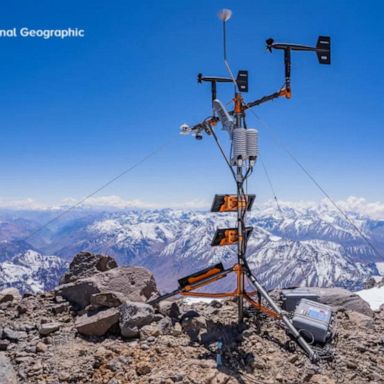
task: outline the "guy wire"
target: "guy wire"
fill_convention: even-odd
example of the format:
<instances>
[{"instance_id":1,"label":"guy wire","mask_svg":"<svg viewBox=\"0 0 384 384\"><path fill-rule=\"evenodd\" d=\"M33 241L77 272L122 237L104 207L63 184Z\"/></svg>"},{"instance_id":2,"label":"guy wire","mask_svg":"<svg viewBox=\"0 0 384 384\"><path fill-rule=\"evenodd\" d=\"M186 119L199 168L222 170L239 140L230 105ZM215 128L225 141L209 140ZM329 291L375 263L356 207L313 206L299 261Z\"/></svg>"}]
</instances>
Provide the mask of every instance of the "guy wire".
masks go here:
<instances>
[{"instance_id":1,"label":"guy wire","mask_svg":"<svg viewBox=\"0 0 384 384\"><path fill-rule=\"evenodd\" d=\"M162 150L174 139L172 138L161 145L154 150L143 157L131 166L120 173L83 198L78 201L55 217L47 222L23 239L23 241L27 241L42 230L68 213L76 208L99 192L106 188L114 182L133 170Z\"/></svg>"},{"instance_id":2,"label":"guy wire","mask_svg":"<svg viewBox=\"0 0 384 384\"><path fill-rule=\"evenodd\" d=\"M254 110L250 109L250 110L255 117L271 134L274 142L281 148L282 148L291 159L304 173L320 191L326 198L341 214L344 218L356 231L359 235L367 244L371 248L375 254L381 258L381 254L373 244L358 227L349 217L338 205L334 200L325 190L319 183L297 158L293 154L286 146L282 141L278 139L269 125L256 114Z\"/></svg>"}]
</instances>

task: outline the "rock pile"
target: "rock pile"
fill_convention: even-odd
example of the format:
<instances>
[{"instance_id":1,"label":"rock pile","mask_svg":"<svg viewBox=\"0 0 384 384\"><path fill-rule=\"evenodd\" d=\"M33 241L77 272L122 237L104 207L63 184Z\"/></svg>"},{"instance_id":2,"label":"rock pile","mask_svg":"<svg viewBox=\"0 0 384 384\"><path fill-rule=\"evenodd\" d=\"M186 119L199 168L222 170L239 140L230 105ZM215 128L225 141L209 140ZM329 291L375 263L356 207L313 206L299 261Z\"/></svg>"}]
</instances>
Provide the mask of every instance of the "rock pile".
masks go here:
<instances>
[{"instance_id":1,"label":"rock pile","mask_svg":"<svg viewBox=\"0 0 384 384\"><path fill-rule=\"evenodd\" d=\"M103 255L96 255L89 252L81 252L75 256L69 266L69 271L65 273L61 280L60 279L60 284L65 284L82 278L91 276L99 272L103 272L117 267L117 263L112 257Z\"/></svg>"},{"instance_id":2,"label":"rock pile","mask_svg":"<svg viewBox=\"0 0 384 384\"><path fill-rule=\"evenodd\" d=\"M247 317L243 326L237 326L236 303L229 301L217 301L189 304L183 301L164 301L154 308L144 302L159 294L152 273L142 268L115 267L102 270L92 267L93 275L85 271L75 275L73 265L71 278L52 292L21 297L16 291L0 291L0 384L29 383L49 384L66 383L145 384L180 384L295 383L330 384L335 383L384 383L384 311L363 313L364 302L357 302L350 292L323 291L321 298L335 306L337 339L331 347L335 355L333 359L321 361L318 365L312 365L301 351L293 352L286 333L275 321L265 318L261 319L261 330L254 316ZM101 257L86 254L87 265L94 266ZM222 365L217 367L217 356L221 357Z\"/></svg>"}]
</instances>

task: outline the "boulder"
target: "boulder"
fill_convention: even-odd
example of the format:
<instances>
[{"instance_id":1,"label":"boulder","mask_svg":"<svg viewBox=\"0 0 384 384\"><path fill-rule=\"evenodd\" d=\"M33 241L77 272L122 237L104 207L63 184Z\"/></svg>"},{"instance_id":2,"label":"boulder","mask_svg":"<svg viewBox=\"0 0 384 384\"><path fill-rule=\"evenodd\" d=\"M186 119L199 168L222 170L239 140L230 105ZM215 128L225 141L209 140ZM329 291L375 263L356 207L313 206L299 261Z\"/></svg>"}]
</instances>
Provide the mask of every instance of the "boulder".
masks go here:
<instances>
[{"instance_id":1,"label":"boulder","mask_svg":"<svg viewBox=\"0 0 384 384\"><path fill-rule=\"evenodd\" d=\"M63 297L75 306L81 309L84 308L90 304L90 298L93 294L101 292L94 281L82 280L78 280L78 281L60 286L56 288L56 294Z\"/></svg>"},{"instance_id":2,"label":"boulder","mask_svg":"<svg viewBox=\"0 0 384 384\"><path fill-rule=\"evenodd\" d=\"M17 375L5 353L0 352L0 372L1 384L18 384Z\"/></svg>"},{"instance_id":3,"label":"boulder","mask_svg":"<svg viewBox=\"0 0 384 384\"><path fill-rule=\"evenodd\" d=\"M104 310L92 315L86 314L82 316L77 318L75 325L78 332L83 335L88 336L102 336L106 334L111 327L119 322L120 314L118 308L109 308L111 309Z\"/></svg>"},{"instance_id":4,"label":"boulder","mask_svg":"<svg viewBox=\"0 0 384 384\"><path fill-rule=\"evenodd\" d=\"M345 289L341 288L309 288L319 294L319 302L329 305L335 310L343 309L358 312L363 314L367 316L373 317L373 312L370 307L368 303L359 296Z\"/></svg>"},{"instance_id":5,"label":"boulder","mask_svg":"<svg viewBox=\"0 0 384 384\"><path fill-rule=\"evenodd\" d=\"M159 293L155 280L152 273L143 267L119 267L103 273L100 273L93 276L92 279L101 292L115 292L122 293L128 300L138 302L144 302L150 299L157 297Z\"/></svg>"},{"instance_id":6,"label":"boulder","mask_svg":"<svg viewBox=\"0 0 384 384\"><path fill-rule=\"evenodd\" d=\"M156 298L159 294L154 277L148 270L142 267L118 267L107 271L96 274L91 277L78 280L72 283L62 285L56 288L56 293L77 306L77 307L84 308L91 303L91 296L95 294L112 292L120 294L127 300L139 302L144 302L151 298Z\"/></svg>"},{"instance_id":7,"label":"boulder","mask_svg":"<svg viewBox=\"0 0 384 384\"><path fill-rule=\"evenodd\" d=\"M154 312L153 307L149 305L144 303L127 301L120 308L120 328L122 336L130 338L138 337L140 328L150 324L154 321Z\"/></svg>"},{"instance_id":8,"label":"boulder","mask_svg":"<svg viewBox=\"0 0 384 384\"><path fill-rule=\"evenodd\" d=\"M117 307L124 303L125 299L124 295L118 292L102 292L91 295L90 302L92 305L106 307L110 308L115 307Z\"/></svg>"},{"instance_id":9,"label":"boulder","mask_svg":"<svg viewBox=\"0 0 384 384\"><path fill-rule=\"evenodd\" d=\"M0 304L2 303L14 301L20 301L21 299L21 295L18 289L14 288L7 288L0 291Z\"/></svg>"},{"instance_id":10,"label":"boulder","mask_svg":"<svg viewBox=\"0 0 384 384\"><path fill-rule=\"evenodd\" d=\"M374 325L374 321L371 317L355 311L347 311L347 315L350 321L356 325L358 329L365 328L369 328L373 329Z\"/></svg>"},{"instance_id":11,"label":"boulder","mask_svg":"<svg viewBox=\"0 0 384 384\"><path fill-rule=\"evenodd\" d=\"M89 277L97 273L107 271L117 267L117 263L112 257L104 255L89 253L91 252L81 252L75 256L69 266L69 271L65 273L60 282L60 284L64 284L72 282L77 280L81 278Z\"/></svg>"}]
</instances>

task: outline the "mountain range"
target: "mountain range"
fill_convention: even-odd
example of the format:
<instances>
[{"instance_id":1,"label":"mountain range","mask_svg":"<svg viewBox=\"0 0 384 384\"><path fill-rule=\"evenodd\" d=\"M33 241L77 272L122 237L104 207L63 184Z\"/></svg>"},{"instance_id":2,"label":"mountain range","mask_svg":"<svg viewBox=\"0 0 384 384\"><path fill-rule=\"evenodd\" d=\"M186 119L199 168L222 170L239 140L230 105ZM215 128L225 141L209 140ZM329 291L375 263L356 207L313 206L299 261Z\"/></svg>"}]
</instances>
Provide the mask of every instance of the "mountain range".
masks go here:
<instances>
[{"instance_id":1,"label":"mountain range","mask_svg":"<svg viewBox=\"0 0 384 384\"><path fill-rule=\"evenodd\" d=\"M50 290L56 284L74 255L83 250L112 255L122 265L143 265L153 271L160 287L164 291L176 288L178 278L197 271L220 261L229 266L236 262L236 247L210 247L216 228L234 227L236 222L234 214L215 214L203 211L165 209L151 210L100 210L81 208L67 213L49 224L45 224L61 214L61 210L28 211L4 210L0 211L0 286L15 286L24 291ZM254 229L248 241L247 256L250 265L257 277L268 289L301 285L322 286L340 286L355 290L361 289L368 278L379 274L377 267L384 259L384 221L355 211L348 211L348 216L373 246L371 246L339 212L326 204L308 205L281 203L279 209L268 203L249 213L247 220ZM226 279L217 284L221 288L231 288L231 281Z\"/></svg>"}]
</instances>

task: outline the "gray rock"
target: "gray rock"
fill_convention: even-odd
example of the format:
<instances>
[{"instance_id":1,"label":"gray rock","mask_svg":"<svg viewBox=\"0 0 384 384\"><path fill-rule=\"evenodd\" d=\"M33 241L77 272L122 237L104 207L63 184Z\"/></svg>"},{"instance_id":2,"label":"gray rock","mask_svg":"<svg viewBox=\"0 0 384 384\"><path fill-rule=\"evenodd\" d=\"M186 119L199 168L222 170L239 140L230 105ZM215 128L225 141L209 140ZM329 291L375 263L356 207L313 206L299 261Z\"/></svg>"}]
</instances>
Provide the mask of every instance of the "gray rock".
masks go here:
<instances>
[{"instance_id":1,"label":"gray rock","mask_svg":"<svg viewBox=\"0 0 384 384\"><path fill-rule=\"evenodd\" d=\"M102 336L108 332L111 327L119 322L120 314L118 308L109 308L111 309L104 310L92 315L85 314L77 319L75 325L78 332L83 335L90 336Z\"/></svg>"},{"instance_id":2,"label":"gray rock","mask_svg":"<svg viewBox=\"0 0 384 384\"><path fill-rule=\"evenodd\" d=\"M370 289L376 286L376 280L372 277L368 279L364 282L364 289Z\"/></svg>"},{"instance_id":3,"label":"gray rock","mask_svg":"<svg viewBox=\"0 0 384 384\"><path fill-rule=\"evenodd\" d=\"M61 326L61 323L55 322L51 323L47 323L41 324L38 328L39 334L42 336L46 336L50 334L59 330Z\"/></svg>"},{"instance_id":4,"label":"gray rock","mask_svg":"<svg viewBox=\"0 0 384 384\"><path fill-rule=\"evenodd\" d=\"M152 368L150 364L146 362L141 362L136 365L136 372L138 376L142 376L146 375L150 373Z\"/></svg>"},{"instance_id":5,"label":"gray rock","mask_svg":"<svg viewBox=\"0 0 384 384\"><path fill-rule=\"evenodd\" d=\"M32 345L29 345L25 347L24 350L25 352L30 353L36 353L36 346Z\"/></svg>"},{"instance_id":6,"label":"gray rock","mask_svg":"<svg viewBox=\"0 0 384 384\"><path fill-rule=\"evenodd\" d=\"M143 326L140 330L140 339L142 340L146 340L152 337L155 338L159 336L160 334L160 329L158 325L153 323L148 325Z\"/></svg>"},{"instance_id":7,"label":"gray rock","mask_svg":"<svg viewBox=\"0 0 384 384\"><path fill-rule=\"evenodd\" d=\"M2 303L21 300L21 295L17 288L7 288L0 291L0 304Z\"/></svg>"},{"instance_id":8,"label":"gray rock","mask_svg":"<svg viewBox=\"0 0 384 384\"><path fill-rule=\"evenodd\" d=\"M158 304L158 309L161 314L172 318L177 319L180 317L180 310L178 304L175 302L164 300Z\"/></svg>"},{"instance_id":9,"label":"gray rock","mask_svg":"<svg viewBox=\"0 0 384 384\"><path fill-rule=\"evenodd\" d=\"M158 324L161 334L165 335L169 335L173 333L173 329L174 329L172 321L169 317L163 317L158 323Z\"/></svg>"},{"instance_id":10,"label":"gray rock","mask_svg":"<svg viewBox=\"0 0 384 384\"><path fill-rule=\"evenodd\" d=\"M18 304L16 308L17 311L19 315L21 315L27 313L29 314L34 311L36 305L36 301L28 297L27 298L23 298Z\"/></svg>"},{"instance_id":11,"label":"gray rock","mask_svg":"<svg viewBox=\"0 0 384 384\"><path fill-rule=\"evenodd\" d=\"M357 295L345 289L341 288L309 288L319 294L319 302L332 306L334 310L344 309L361 313L367 316L373 317L373 312L370 307L369 304Z\"/></svg>"},{"instance_id":12,"label":"gray rock","mask_svg":"<svg viewBox=\"0 0 384 384\"><path fill-rule=\"evenodd\" d=\"M55 315L56 315L67 312L69 308L68 305L68 303L60 303L62 304L58 304L52 307L51 308L52 313Z\"/></svg>"},{"instance_id":13,"label":"gray rock","mask_svg":"<svg viewBox=\"0 0 384 384\"><path fill-rule=\"evenodd\" d=\"M28 337L27 333L23 331L16 331L11 329L7 327L6 326L3 330L3 337L11 341L13 341L17 342Z\"/></svg>"},{"instance_id":14,"label":"gray rock","mask_svg":"<svg viewBox=\"0 0 384 384\"><path fill-rule=\"evenodd\" d=\"M90 296L101 291L99 289L96 285L94 281L78 280L78 281L60 286L56 288L56 292L58 295L63 297L71 303L80 308L84 308L90 304Z\"/></svg>"},{"instance_id":15,"label":"gray rock","mask_svg":"<svg viewBox=\"0 0 384 384\"><path fill-rule=\"evenodd\" d=\"M19 316L28 312L28 306L23 303L19 303L17 306L16 310L17 310Z\"/></svg>"},{"instance_id":16,"label":"gray rock","mask_svg":"<svg viewBox=\"0 0 384 384\"><path fill-rule=\"evenodd\" d=\"M143 303L126 301L120 308L120 323L119 321L122 336L130 338L139 336L139 329L146 325L151 324L154 320L154 311L152 306Z\"/></svg>"},{"instance_id":17,"label":"gray rock","mask_svg":"<svg viewBox=\"0 0 384 384\"><path fill-rule=\"evenodd\" d=\"M92 295L90 299L90 302L92 305L108 307L110 308L114 307L118 307L125 302L125 298L124 295L118 292L100 292L102 293L97 293Z\"/></svg>"},{"instance_id":18,"label":"gray rock","mask_svg":"<svg viewBox=\"0 0 384 384\"><path fill-rule=\"evenodd\" d=\"M372 317L364 315L361 313L354 311L347 311L347 313L348 317L351 322L355 323L358 328L358 329L365 328L370 328L372 329L374 325L374 321Z\"/></svg>"},{"instance_id":19,"label":"gray rock","mask_svg":"<svg viewBox=\"0 0 384 384\"><path fill-rule=\"evenodd\" d=\"M183 332L183 330L181 324L177 322L178 323L175 323L171 334L175 337L179 337Z\"/></svg>"},{"instance_id":20,"label":"gray rock","mask_svg":"<svg viewBox=\"0 0 384 384\"><path fill-rule=\"evenodd\" d=\"M217 300L212 300L209 305L214 308L222 308L223 306L222 302L221 302Z\"/></svg>"},{"instance_id":21,"label":"gray rock","mask_svg":"<svg viewBox=\"0 0 384 384\"><path fill-rule=\"evenodd\" d=\"M379 319L384 320L384 304L382 304L379 308L379 310L375 311L375 316ZM0 333L1 335L1 331Z\"/></svg>"},{"instance_id":22,"label":"gray rock","mask_svg":"<svg viewBox=\"0 0 384 384\"><path fill-rule=\"evenodd\" d=\"M5 340L0 340L0 351L6 351L10 342L9 340L3 339Z\"/></svg>"},{"instance_id":23,"label":"gray rock","mask_svg":"<svg viewBox=\"0 0 384 384\"><path fill-rule=\"evenodd\" d=\"M39 342L36 345L36 352L38 352L43 353L47 351L48 347L45 343Z\"/></svg>"},{"instance_id":24,"label":"gray rock","mask_svg":"<svg viewBox=\"0 0 384 384\"><path fill-rule=\"evenodd\" d=\"M1 384L17 384L18 382L16 373L11 364L8 358L4 353L0 352L0 376Z\"/></svg>"},{"instance_id":25,"label":"gray rock","mask_svg":"<svg viewBox=\"0 0 384 384\"><path fill-rule=\"evenodd\" d=\"M112 257L104 255L97 254L93 254L89 252L81 252L75 256L70 264L68 272L61 278L60 284L64 284L72 282L77 280L81 278L89 277L99 272L103 272L117 267L117 263Z\"/></svg>"},{"instance_id":26,"label":"gray rock","mask_svg":"<svg viewBox=\"0 0 384 384\"><path fill-rule=\"evenodd\" d=\"M153 274L143 267L119 267L109 271L92 276L92 281L94 281L101 292L113 292L122 293L127 299L131 301L144 302L151 298L155 297L159 294Z\"/></svg>"},{"instance_id":27,"label":"gray rock","mask_svg":"<svg viewBox=\"0 0 384 384\"><path fill-rule=\"evenodd\" d=\"M202 331L206 330L207 325L206 323L206 319L198 314L196 311L191 310L191 311L186 312L183 316L181 320L181 326L183 330L191 339L191 341L195 342L199 341L199 336Z\"/></svg>"},{"instance_id":28,"label":"gray rock","mask_svg":"<svg viewBox=\"0 0 384 384\"><path fill-rule=\"evenodd\" d=\"M59 286L55 292L80 308L84 308L90 304L92 295L100 293L110 292L119 293L129 300L139 302L144 302L159 295L155 280L152 274L147 269L140 267L118 267L108 271L96 274L88 278L80 279L75 282Z\"/></svg>"}]
</instances>

